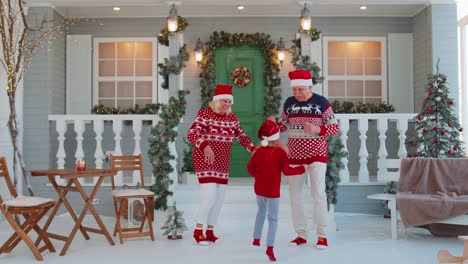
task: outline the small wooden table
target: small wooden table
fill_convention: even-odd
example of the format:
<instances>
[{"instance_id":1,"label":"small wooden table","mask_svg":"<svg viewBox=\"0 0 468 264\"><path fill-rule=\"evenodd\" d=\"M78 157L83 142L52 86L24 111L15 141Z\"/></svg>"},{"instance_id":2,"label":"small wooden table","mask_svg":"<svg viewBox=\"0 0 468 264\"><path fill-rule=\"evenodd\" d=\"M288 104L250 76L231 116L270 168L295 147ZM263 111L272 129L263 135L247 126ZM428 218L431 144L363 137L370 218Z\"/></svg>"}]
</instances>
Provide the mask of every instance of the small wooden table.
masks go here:
<instances>
[{"instance_id":1,"label":"small wooden table","mask_svg":"<svg viewBox=\"0 0 468 264\"><path fill-rule=\"evenodd\" d=\"M65 244L59 256L64 256L77 232L79 229L86 240L90 240L87 231L104 235L111 246L115 244L113 240L92 203L95 196L106 176L114 177L118 171L113 169L88 169L84 171L78 171L75 169L55 169L53 170L37 170L31 171L31 176L47 176L49 180L59 196L59 199L45 224L43 229L49 237L60 240L65 241ZM50 225L62 203L63 203L75 222L73 229L68 237L47 232ZM84 200L85 204L78 218L66 197L69 191L74 192L79 192ZM91 177L99 177L89 197L85 192L78 178L89 178ZM98 229L82 226L82 222L88 210L90 210L100 228ZM59 176L63 179L67 179L69 183L65 186L61 186L57 184L54 176ZM37 247L41 240L39 237L35 243Z\"/></svg>"}]
</instances>

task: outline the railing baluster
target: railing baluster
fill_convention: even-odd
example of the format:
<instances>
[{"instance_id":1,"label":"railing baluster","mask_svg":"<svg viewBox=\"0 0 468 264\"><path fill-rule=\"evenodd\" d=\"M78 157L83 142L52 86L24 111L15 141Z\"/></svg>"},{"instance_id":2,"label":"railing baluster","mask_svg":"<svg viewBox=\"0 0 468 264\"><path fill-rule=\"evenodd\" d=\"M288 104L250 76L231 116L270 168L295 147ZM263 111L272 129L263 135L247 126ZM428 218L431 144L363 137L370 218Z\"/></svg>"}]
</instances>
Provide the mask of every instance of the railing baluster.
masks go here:
<instances>
[{"instance_id":1,"label":"railing baluster","mask_svg":"<svg viewBox=\"0 0 468 264\"><path fill-rule=\"evenodd\" d=\"M94 129L96 136L95 138L96 142L95 160L96 168L98 168L99 169L103 167L103 162L104 154L102 150L102 141L103 137L102 136L104 129L104 124L103 120L98 119L93 121ZM94 177L93 179L93 183L96 184L98 179L98 177Z\"/></svg>"},{"instance_id":2,"label":"railing baluster","mask_svg":"<svg viewBox=\"0 0 468 264\"><path fill-rule=\"evenodd\" d=\"M66 154L64 144L65 139L65 135L67 128L66 123L64 119L57 119L56 122L56 130L58 134L58 141L59 143L57 153L56 155L57 159L57 168L60 169L64 169ZM66 180L61 179L59 176L55 176L55 178L56 182L60 185L64 185L66 184Z\"/></svg>"},{"instance_id":3,"label":"railing baluster","mask_svg":"<svg viewBox=\"0 0 468 264\"><path fill-rule=\"evenodd\" d=\"M133 125L134 137L135 145L133 154L135 155L139 155L141 152L140 142L141 140L142 120L133 120ZM140 179L140 175L138 171L134 171L133 174L133 185L137 185L141 180Z\"/></svg>"},{"instance_id":4,"label":"railing baluster","mask_svg":"<svg viewBox=\"0 0 468 264\"><path fill-rule=\"evenodd\" d=\"M113 130L115 135L114 138L115 144L115 148L113 154L116 155L122 155L121 146L121 144L122 120L113 120ZM115 177L115 184L118 186L122 186L124 181L123 180L123 173L119 171Z\"/></svg>"},{"instance_id":5,"label":"railing baluster","mask_svg":"<svg viewBox=\"0 0 468 264\"><path fill-rule=\"evenodd\" d=\"M368 153L366 143L367 136L366 133L368 130L368 119L366 118L359 118L358 121L358 129L360 133L359 137L361 142L360 147L359 154L360 160L359 158L360 167L359 165L358 179L359 183L368 183L369 181L369 174L367 166L368 160Z\"/></svg>"},{"instance_id":6,"label":"railing baluster","mask_svg":"<svg viewBox=\"0 0 468 264\"><path fill-rule=\"evenodd\" d=\"M387 170L386 161L388 154L386 147L386 136L385 134L388 129L388 119L384 118L378 118L377 121L377 129L379 133L379 142L380 142L378 154L377 177L377 181L381 181L385 176L387 174Z\"/></svg>"},{"instance_id":7,"label":"railing baluster","mask_svg":"<svg viewBox=\"0 0 468 264\"><path fill-rule=\"evenodd\" d=\"M349 130L349 124L350 120L346 118L339 119L340 123L340 137L342 142L344 146L343 151L348 152L347 143L348 136L347 134ZM340 178L342 183L348 183L350 182L350 178L348 166L348 156L346 156L342 158L343 168L340 172Z\"/></svg>"},{"instance_id":8,"label":"railing baluster","mask_svg":"<svg viewBox=\"0 0 468 264\"><path fill-rule=\"evenodd\" d=\"M398 119L397 125L397 129L399 133L399 135L398 137L400 141L398 155L400 159L405 157L407 156L407 152L405 144L406 136L405 132L407 131L408 127L408 119L402 118L400 119Z\"/></svg>"},{"instance_id":9,"label":"railing baluster","mask_svg":"<svg viewBox=\"0 0 468 264\"><path fill-rule=\"evenodd\" d=\"M76 120L74 120L74 129L77 135L76 137L77 145L75 156L76 160L83 160L84 158L83 145L82 147L84 128L84 121L80 119ZM79 178L80 183L82 183L84 182L84 178Z\"/></svg>"}]
</instances>

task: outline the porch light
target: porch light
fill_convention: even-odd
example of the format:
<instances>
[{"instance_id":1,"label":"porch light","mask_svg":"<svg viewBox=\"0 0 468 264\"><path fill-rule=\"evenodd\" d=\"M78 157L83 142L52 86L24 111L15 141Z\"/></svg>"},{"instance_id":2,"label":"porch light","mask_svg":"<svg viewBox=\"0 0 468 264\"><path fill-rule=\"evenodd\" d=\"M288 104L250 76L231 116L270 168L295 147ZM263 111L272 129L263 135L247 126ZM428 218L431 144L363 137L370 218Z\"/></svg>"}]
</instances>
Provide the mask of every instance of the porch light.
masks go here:
<instances>
[{"instance_id":1,"label":"porch light","mask_svg":"<svg viewBox=\"0 0 468 264\"><path fill-rule=\"evenodd\" d=\"M175 4L173 4L169 14L169 16L167 19L167 24L169 32L173 33L174 32L178 29L178 14L177 9Z\"/></svg>"},{"instance_id":2,"label":"porch light","mask_svg":"<svg viewBox=\"0 0 468 264\"><path fill-rule=\"evenodd\" d=\"M282 36L277 44L277 49L278 59L280 63L281 67L285 58L285 54L286 48L285 50L285 45Z\"/></svg>"},{"instance_id":3,"label":"porch light","mask_svg":"<svg viewBox=\"0 0 468 264\"><path fill-rule=\"evenodd\" d=\"M310 11L308 7L308 3L304 3L304 7L301 12L300 22L302 30L306 31L310 30L312 21L312 19L310 15Z\"/></svg>"},{"instance_id":4,"label":"porch light","mask_svg":"<svg viewBox=\"0 0 468 264\"><path fill-rule=\"evenodd\" d=\"M195 58L197 62L198 67L199 66L203 58L204 47L204 43L198 38L196 45L196 48L194 49L195 53Z\"/></svg>"}]
</instances>

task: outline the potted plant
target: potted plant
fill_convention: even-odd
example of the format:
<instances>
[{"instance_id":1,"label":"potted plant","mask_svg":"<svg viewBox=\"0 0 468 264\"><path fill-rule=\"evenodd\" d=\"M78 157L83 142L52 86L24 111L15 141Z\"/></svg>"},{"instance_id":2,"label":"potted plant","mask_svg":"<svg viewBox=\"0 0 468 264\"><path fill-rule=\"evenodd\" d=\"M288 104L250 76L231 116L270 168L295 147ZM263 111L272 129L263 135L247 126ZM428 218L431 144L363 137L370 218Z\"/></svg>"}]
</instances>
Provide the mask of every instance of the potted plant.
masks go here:
<instances>
[{"instance_id":1,"label":"potted plant","mask_svg":"<svg viewBox=\"0 0 468 264\"><path fill-rule=\"evenodd\" d=\"M184 138L184 141L187 146L183 151L183 165L181 169L181 183L186 184L193 184L197 182L197 180L194 169L193 160L192 161L193 146L192 144L188 142L186 138Z\"/></svg>"}]
</instances>

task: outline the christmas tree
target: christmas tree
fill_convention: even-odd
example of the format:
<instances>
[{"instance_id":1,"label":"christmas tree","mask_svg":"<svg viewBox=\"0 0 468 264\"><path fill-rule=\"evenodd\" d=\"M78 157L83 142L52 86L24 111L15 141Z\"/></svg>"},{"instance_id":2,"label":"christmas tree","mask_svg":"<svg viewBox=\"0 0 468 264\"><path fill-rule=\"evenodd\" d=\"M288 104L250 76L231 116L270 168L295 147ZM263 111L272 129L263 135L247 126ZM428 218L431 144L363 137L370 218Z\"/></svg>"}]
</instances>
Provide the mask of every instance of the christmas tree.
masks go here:
<instances>
[{"instance_id":1,"label":"christmas tree","mask_svg":"<svg viewBox=\"0 0 468 264\"><path fill-rule=\"evenodd\" d=\"M163 235L168 236L169 239L181 239L182 237L181 233L185 230L187 230L187 225L186 227L185 221L183 217L183 212L177 210L175 203L167 209L166 221L164 224L160 229L165 230L163 234Z\"/></svg>"},{"instance_id":2,"label":"christmas tree","mask_svg":"<svg viewBox=\"0 0 468 264\"><path fill-rule=\"evenodd\" d=\"M454 101L448 97L449 90L447 84L447 76L439 72L437 66L437 73L429 77L429 82L426 87L426 91L427 95L424 101L422 111L416 116L416 136L407 141L408 149L413 149L412 154L408 154L408 157L423 157L446 158L457 158L464 157L463 144L459 133L463 131L457 118L453 113Z\"/></svg>"}]
</instances>

